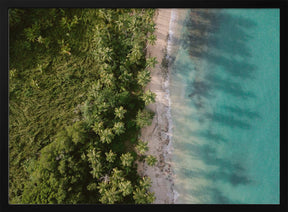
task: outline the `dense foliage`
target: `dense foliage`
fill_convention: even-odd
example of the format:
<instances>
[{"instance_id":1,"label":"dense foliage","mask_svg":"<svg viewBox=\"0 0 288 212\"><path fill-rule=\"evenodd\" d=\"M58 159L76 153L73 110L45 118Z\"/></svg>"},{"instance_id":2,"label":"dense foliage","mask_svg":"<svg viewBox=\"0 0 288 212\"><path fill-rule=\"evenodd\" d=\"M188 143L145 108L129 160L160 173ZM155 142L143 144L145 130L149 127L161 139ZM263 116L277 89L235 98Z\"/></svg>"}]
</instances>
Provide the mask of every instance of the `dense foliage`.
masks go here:
<instances>
[{"instance_id":1,"label":"dense foliage","mask_svg":"<svg viewBox=\"0 0 288 212\"><path fill-rule=\"evenodd\" d=\"M150 80L150 70L156 63L155 58L145 58L147 42L155 43L153 16L154 9L38 9L9 9L9 57L9 197L10 203L62 203L66 204L87 203L152 203L155 197L149 191L150 179L139 177L136 170L135 160L142 158L147 148L143 142L138 140L140 129L150 123L153 114L145 109L146 105L154 101L156 95L149 91L144 92L144 88ZM156 161L152 156L144 156L150 165L154 165Z\"/></svg>"}]
</instances>

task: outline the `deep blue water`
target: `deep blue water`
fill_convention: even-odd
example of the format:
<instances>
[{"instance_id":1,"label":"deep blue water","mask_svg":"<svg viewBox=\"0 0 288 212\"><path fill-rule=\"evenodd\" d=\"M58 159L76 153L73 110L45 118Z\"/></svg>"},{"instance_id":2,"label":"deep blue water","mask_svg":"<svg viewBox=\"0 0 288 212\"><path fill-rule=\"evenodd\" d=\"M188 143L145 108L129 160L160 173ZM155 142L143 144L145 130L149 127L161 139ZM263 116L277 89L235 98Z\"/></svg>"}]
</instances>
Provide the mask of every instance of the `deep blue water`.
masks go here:
<instances>
[{"instance_id":1,"label":"deep blue water","mask_svg":"<svg viewBox=\"0 0 288 212\"><path fill-rule=\"evenodd\" d=\"M178 51L170 56L175 59L170 67L170 86L171 112L173 124L173 155L172 159L175 177L175 189L179 195L175 203L226 204L279 204L279 81L279 9L223 9L211 10L210 14L193 9L194 18L177 24L184 25L180 39L171 42L179 46ZM190 13L186 10L188 17Z\"/></svg>"}]
</instances>

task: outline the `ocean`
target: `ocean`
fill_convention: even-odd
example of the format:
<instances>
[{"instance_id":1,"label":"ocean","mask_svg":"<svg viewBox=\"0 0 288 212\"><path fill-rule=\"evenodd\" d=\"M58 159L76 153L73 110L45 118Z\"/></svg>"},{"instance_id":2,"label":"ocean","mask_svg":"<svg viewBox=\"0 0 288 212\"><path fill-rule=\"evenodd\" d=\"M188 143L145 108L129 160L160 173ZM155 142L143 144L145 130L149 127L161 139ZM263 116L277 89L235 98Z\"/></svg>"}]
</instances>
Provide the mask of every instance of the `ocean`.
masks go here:
<instances>
[{"instance_id":1,"label":"ocean","mask_svg":"<svg viewBox=\"0 0 288 212\"><path fill-rule=\"evenodd\" d=\"M179 20L175 17L177 12L173 8L168 45L177 46L177 51L168 51L169 61L169 81L171 124L172 137L171 144L172 163L176 203L183 204L279 204L280 177L279 172L280 155L279 144L280 140L279 123L279 99L280 87L279 83L280 14L279 9L188 9L182 10L186 15L184 20ZM173 37L173 24L183 27L178 37Z\"/></svg>"}]
</instances>

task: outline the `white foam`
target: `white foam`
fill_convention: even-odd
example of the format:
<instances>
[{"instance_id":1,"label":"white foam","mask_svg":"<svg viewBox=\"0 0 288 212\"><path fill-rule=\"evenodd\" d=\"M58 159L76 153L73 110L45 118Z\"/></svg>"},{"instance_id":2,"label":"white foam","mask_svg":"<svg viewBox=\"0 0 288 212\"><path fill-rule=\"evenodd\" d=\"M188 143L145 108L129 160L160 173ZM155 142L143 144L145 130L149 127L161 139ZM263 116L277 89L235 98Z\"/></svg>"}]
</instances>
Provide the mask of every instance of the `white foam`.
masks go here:
<instances>
[{"instance_id":1,"label":"white foam","mask_svg":"<svg viewBox=\"0 0 288 212\"><path fill-rule=\"evenodd\" d=\"M172 131L173 129L173 125L171 113L171 106L170 91L169 87L170 81L170 75L169 77L170 70L168 66L168 68L167 75L164 84L165 93L166 93L165 97L168 103L167 115L168 125L168 130L167 134L168 136L169 142L166 148L166 149L164 156L166 162L168 158L168 154L171 155L173 151L172 139L173 135ZM172 48L173 24L174 24L176 19L177 19L177 14L175 10L173 9L172 8L171 15L169 26L169 35L167 43L167 52L166 59L170 59L169 58L171 54ZM174 188L174 183L172 183L171 187L172 189L173 200L174 204L177 198L178 198L179 194ZM173 171L173 169L171 166L171 171Z\"/></svg>"}]
</instances>

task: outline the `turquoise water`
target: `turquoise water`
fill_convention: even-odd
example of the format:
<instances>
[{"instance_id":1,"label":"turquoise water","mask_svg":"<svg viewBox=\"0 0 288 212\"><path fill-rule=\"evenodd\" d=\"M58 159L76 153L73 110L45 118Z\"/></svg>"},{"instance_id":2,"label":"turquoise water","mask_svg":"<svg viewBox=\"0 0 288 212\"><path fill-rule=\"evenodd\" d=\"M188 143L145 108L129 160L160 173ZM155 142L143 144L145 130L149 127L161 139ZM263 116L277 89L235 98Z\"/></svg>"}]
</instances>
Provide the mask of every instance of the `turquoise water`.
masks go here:
<instances>
[{"instance_id":1,"label":"turquoise water","mask_svg":"<svg viewBox=\"0 0 288 212\"><path fill-rule=\"evenodd\" d=\"M194 9L186 11L189 17L190 11L194 14L193 18L177 24L183 25L182 34L178 40L172 39L175 45L179 46L178 51L171 56L172 60L170 67L170 85L171 113L173 125L173 135L172 142L173 148L172 159L174 170L174 180L177 199L175 203L199 204L279 204L279 9L218 9L207 12Z\"/></svg>"}]
</instances>

